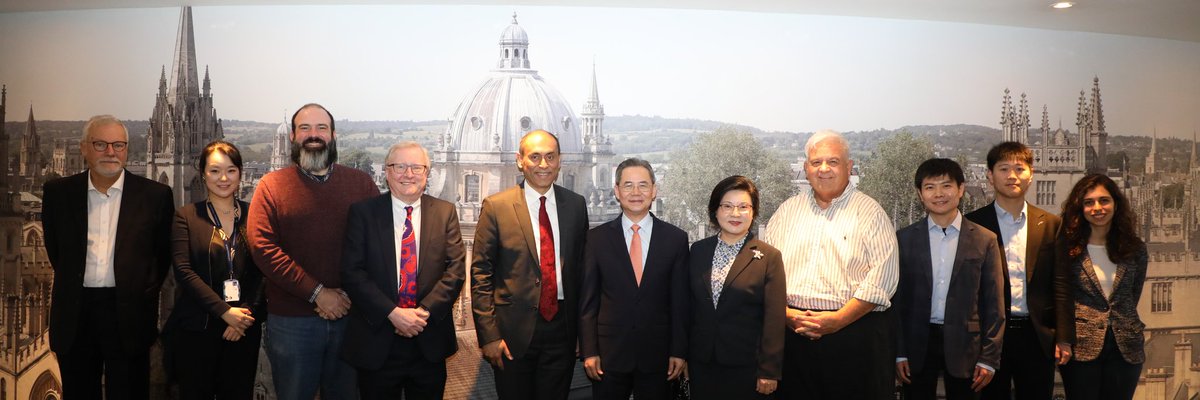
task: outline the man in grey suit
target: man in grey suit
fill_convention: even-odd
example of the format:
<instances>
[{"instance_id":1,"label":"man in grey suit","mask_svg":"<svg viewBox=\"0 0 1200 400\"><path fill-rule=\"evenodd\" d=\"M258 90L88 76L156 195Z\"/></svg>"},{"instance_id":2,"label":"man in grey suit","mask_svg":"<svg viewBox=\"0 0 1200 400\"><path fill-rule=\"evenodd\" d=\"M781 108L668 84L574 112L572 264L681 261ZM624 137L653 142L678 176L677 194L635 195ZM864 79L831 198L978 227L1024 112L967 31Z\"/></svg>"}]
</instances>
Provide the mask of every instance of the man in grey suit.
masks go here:
<instances>
[{"instance_id":1,"label":"man in grey suit","mask_svg":"<svg viewBox=\"0 0 1200 400\"><path fill-rule=\"evenodd\" d=\"M476 334L484 357L493 365L497 391L501 399L526 400L566 399L576 358L579 284L588 223L586 204L582 196L555 184L560 168L560 149L557 137L547 131L537 130L528 133L521 139L516 162L525 179L523 183L488 197L483 202L473 244L471 291Z\"/></svg>"},{"instance_id":2,"label":"man in grey suit","mask_svg":"<svg viewBox=\"0 0 1200 400\"><path fill-rule=\"evenodd\" d=\"M1001 260L995 234L980 226L964 219L958 208L964 189L964 175L960 166L951 159L935 158L923 162L916 171L914 184L929 217L898 231L900 280L893 302L899 317L896 376L904 384L905 398L935 400L939 372L943 377L947 399L977 399L981 390L989 383L1000 362L1001 348L1004 331Z\"/></svg>"},{"instance_id":3,"label":"man in grey suit","mask_svg":"<svg viewBox=\"0 0 1200 400\"><path fill-rule=\"evenodd\" d=\"M353 304L342 348L342 358L357 369L359 390L363 399L442 399L447 376L445 359L457 351L457 342L451 310L465 279L465 255L456 208L453 204L424 194L431 163L427 151L416 142L400 142L390 148L384 164L389 192L353 204L350 208L342 257L342 283Z\"/></svg>"}]
</instances>

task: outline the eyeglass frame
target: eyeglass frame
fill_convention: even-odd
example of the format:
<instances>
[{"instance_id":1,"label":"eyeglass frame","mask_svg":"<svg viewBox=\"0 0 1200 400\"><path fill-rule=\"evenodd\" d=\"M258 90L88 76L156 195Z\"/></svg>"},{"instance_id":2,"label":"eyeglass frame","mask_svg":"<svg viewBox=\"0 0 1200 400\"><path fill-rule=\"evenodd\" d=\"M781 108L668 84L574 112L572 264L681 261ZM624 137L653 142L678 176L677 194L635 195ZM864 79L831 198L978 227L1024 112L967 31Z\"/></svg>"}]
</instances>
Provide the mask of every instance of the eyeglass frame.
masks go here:
<instances>
[{"instance_id":1,"label":"eyeglass frame","mask_svg":"<svg viewBox=\"0 0 1200 400\"><path fill-rule=\"evenodd\" d=\"M755 211L753 205L744 203L735 205L731 203L723 202L718 205L718 207L721 211L727 214L733 214L733 210L737 210L740 214L744 214Z\"/></svg>"},{"instance_id":2,"label":"eyeglass frame","mask_svg":"<svg viewBox=\"0 0 1200 400\"><path fill-rule=\"evenodd\" d=\"M391 172L398 174L402 174L406 171L410 171L416 175L421 175L428 171L429 167L428 165L418 164L389 163L384 165L384 167ZM420 167L420 171L416 170ZM400 169L396 170L398 166Z\"/></svg>"},{"instance_id":3,"label":"eyeglass frame","mask_svg":"<svg viewBox=\"0 0 1200 400\"><path fill-rule=\"evenodd\" d=\"M115 152L120 152L128 150L129 141L118 141L110 142L99 140L94 140L90 142L90 143L96 152L102 152L106 151L111 146Z\"/></svg>"},{"instance_id":4,"label":"eyeglass frame","mask_svg":"<svg viewBox=\"0 0 1200 400\"><path fill-rule=\"evenodd\" d=\"M628 194L633 193L635 188L637 189L638 193L646 193L654 189L655 185L654 183L639 182L637 185L632 182L626 182L624 184L617 186L618 190L623 193Z\"/></svg>"}]
</instances>

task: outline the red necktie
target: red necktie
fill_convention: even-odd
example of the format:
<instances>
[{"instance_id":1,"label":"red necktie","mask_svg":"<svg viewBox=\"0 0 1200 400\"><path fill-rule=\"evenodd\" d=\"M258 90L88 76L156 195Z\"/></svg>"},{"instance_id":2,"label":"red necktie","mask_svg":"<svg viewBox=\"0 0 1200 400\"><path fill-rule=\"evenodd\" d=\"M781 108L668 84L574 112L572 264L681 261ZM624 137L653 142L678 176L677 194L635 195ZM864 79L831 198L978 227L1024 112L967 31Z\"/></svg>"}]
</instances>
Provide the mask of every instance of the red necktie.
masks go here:
<instances>
[{"instance_id":1,"label":"red necktie","mask_svg":"<svg viewBox=\"0 0 1200 400\"><path fill-rule=\"evenodd\" d=\"M416 278L417 274L417 268L415 234L412 223L412 215L413 207L409 206L405 207L407 213L402 239L401 250L401 271L400 282L398 286L398 298L397 305L402 308L415 308L416 304L417 290Z\"/></svg>"},{"instance_id":2,"label":"red necktie","mask_svg":"<svg viewBox=\"0 0 1200 400\"><path fill-rule=\"evenodd\" d=\"M541 195L540 200L539 216L540 252L541 290L539 308L540 314L546 321L550 321L556 314L558 310L557 297L557 282L555 265L556 261L553 233L550 220L546 208L546 197Z\"/></svg>"}]
</instances>

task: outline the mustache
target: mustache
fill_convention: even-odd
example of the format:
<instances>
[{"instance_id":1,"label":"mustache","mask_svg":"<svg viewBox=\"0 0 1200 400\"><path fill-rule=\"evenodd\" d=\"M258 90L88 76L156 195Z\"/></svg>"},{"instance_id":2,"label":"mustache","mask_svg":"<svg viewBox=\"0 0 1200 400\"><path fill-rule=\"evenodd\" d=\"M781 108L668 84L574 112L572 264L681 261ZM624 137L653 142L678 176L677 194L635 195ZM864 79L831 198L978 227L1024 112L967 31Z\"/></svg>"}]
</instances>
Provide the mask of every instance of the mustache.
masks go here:
<instances>
[{"instance_id":1,"label":"mustache","mask_svg":"<svg viewBox=\"0 0 1200 400\"><path fill-rule=\"evenodd\" d=\"M336 139L331 139L328 143L320 138L316 137L311 137L300 142L292 142L291 147L291 160L302 168L309 171L318 171L326 168L337 161L338 155L336 143ZM303 145L308 143L319 143L323 145L318 149L309 149Z\"/></svg>"}]
</instances>

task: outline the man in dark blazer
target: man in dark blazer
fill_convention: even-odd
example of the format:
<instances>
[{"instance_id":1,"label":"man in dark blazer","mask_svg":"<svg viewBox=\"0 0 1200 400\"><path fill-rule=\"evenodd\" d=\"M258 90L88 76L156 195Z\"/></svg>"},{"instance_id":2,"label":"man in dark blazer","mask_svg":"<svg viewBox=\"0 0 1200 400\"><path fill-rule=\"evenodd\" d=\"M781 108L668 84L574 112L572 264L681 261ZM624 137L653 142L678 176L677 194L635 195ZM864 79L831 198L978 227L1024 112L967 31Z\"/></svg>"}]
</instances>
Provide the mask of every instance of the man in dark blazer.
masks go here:
<instances>
[{"instance_id":1,"label":"man in dark blazer","mask_svg":"<svg viewBox=\"0 0 1200 400\"><path fill-rule=\"evenodd\" d=\"M950 159L934 158L924 162L917 169L914 182L928 217L898 231L900 280L893 302L899 319L896 376L904 384L905 398L935 400L939 373L943 376L946 399L977 399L981 390L987 386L1000 362L1004 331L1001 259L995 234L976 224L963 219L958 207L965 188L965 178L960 166Z\"/></svg>"},{"instance_id":2,"label":"man in dark blazer","mask_svg":"<svg viewBox=\"0 0 1200 400\"><path fill-rule=\"evenodd\" d=\"M123 123L109 115L94 116L85 124L81 150L88 167L85 172L48 182L43 187L43 225L48 256L55 273L50 320L50 344L58 359L63 385L63 396L72 399L101 399L101 378L106 399L146 399L149 395L149 349L156 339L160 287L170 265L169 243L174 207L171 189L164 185L130 173L124 169L128 154L128 133Z\"/></svg>"},{"instance_id":3,"label":"man in dark blazer","mask_svg":"<svg viewBox=\"0 0 1200 400\"><path fill-rule=\"evenodd\" d=\"M688 256L687 233L649 213L656 196L655 179L651 163L632 157L619 164L616 169L614 191L621 205L622 216L588 231L581 292L579 326L580 346L586 372L593 383L593 399L628 400L632 394L639 399L666 399L669 393L669 381L677 378L684 371L687 348L688 286L687 264Z\"/></svg>"},{"instance_id":4,"label":"man in dark blazer","mask_svg":"<svg viewBox=\"0 0 1200 400\"><path fill-rule=\"evenodd\" d=\"M1056 348L1054 274L1054 243L1061 219L1025 201L1033 175L1033 153L1026 145L1016 142L1004 142L993 147L987 154L987 178L995 190L995 201L966 215L968 219L995 233L1002 250L1002 262L1005 267L1003 296L1005 300L1006 328L1001 365L991 383L983 392L983 399L1011 399L1013 395L1020 399L1048 399L1053 394L1055 362L1064 362L1070 358L1069 350Z\"/></svg>"},{"instance_id":5,"label":"man in dark blazer","mask_svg":"<svg viewBox=\"0 0 1200 400\"><path fill-rule=\"evenodd\" d=\"M465 279L465 253L456 209L451 203L423 194L430 169L430 161L426 150L415 142L400 142L390 148L384 164L389 192L354 204L350 208L343 251L342 283L353 304L342 348L342 358L358 370L358 385L362 399L442 399L447 375L445 360L458 350L451 310Z\"/></svg>"},{"instance_id":6,"label":"man in dark blazer","mask_svg":"<svg viewBox=\"0 0 1200 400\"><path fill-rule=\"evenodd\" d=\"M587 210L583 197L554 183L560 170L560 148L557 138L549 132L537 130L528 133L521 139L517 156L518 169L524 174L524 183L487 197L483 203L473 243L471 284L473 313L477 337L484 357L493 365L498 395L501 399L516 400L566 399L576 357L579 281L588 224Z\"/></svg>"}]
</instances>

